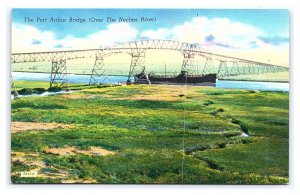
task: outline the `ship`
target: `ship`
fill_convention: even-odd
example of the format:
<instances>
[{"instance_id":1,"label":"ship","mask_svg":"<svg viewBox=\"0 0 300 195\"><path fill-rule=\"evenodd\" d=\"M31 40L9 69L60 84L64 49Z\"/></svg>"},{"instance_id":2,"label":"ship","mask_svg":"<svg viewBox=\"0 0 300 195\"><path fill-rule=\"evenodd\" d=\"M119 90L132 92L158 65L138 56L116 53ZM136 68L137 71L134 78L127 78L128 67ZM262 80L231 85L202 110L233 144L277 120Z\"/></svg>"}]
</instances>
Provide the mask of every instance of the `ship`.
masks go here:
<instances>
[{"instance_id":1,"label":"ship","mask_svg":"<svg viewBox=\"0 0 300 195\"><path fill-rule=\"evenodd\" d=\"M135 82L133 83L142 84L150 84L148 83L159 84L168 83L173 84L171 83L180 84L216 84L217 74L205 74L189 75L187 71L181 71L181 73L176 76L177 75L172 76L168 75L162 75L148 74L142 73L135 75Z\"/></svg>"}]
</instances>

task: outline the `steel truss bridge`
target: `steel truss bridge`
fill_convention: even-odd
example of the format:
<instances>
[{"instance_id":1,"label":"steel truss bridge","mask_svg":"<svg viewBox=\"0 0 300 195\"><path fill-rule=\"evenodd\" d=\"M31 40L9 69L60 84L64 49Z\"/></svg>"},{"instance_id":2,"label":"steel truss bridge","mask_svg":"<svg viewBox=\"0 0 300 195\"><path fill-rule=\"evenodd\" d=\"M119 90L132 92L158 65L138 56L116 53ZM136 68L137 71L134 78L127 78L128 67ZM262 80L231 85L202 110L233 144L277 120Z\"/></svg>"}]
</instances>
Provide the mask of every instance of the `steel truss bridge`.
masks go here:
<instances>
[{"instance_id":1,"label":"steel truss bridge","mask_svg":"<svg viewBox=\"0 0 300 195\"><path fill-rule=\"evenodd\" d=\"M11 54L11 63L44 62L48 62L52 63L51 69L50 86L51 88L54 84L61 86L67 83L67 61L76 59L93 58L95 59L94 65L91 72L89 84L99 84L99 78L105 74L104 64L104 59L109 56L124 53L130 54L131 58L130 67L128 77L128 83L133 76L135 81L146 78L149 83L145 58L147 50L171 50L176 51L183 56L181 71L186 71L191 75L196 75L196 68L195 57L200 57L204 59L203 69L201 71L202 74L216 73L218 78L219 77L252 74L259 74L271 72L279 72L290 70L286 67L239 58L208 52L198 45L170 40L142 40L138 41L133 41L101 49L74 50L62 51L37 52L31 53L15 53ZM216 69L209 69L213 65L217 67Z\"/></svg>"}]
</instances>

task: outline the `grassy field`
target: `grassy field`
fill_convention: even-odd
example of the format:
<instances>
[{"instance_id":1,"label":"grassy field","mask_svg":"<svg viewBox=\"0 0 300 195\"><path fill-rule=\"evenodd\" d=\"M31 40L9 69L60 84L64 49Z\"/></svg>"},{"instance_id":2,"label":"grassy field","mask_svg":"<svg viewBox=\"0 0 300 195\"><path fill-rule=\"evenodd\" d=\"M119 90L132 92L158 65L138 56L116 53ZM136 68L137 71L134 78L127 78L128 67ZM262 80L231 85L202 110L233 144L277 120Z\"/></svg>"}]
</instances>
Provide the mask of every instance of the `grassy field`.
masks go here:
<instances>
[{"instance_id":1,"label":"grassy field","mask_svg":"<svg viewBox=\"0 0 300 195\"><path fill-rule=\"evenodd\" d=\"M11 179L13 183L135 183L141 184L154 183L195 184L284 184L288 183L289 122L288 93L241 90L226 90L207 87L187 86L132 85L128 86L74 87L82 90L71 93L45 97L25 97L12 100L12 121L11 152L12 174ZM31 86L38 87L46 87L46 83L15 81L18 89ZM21 171L33 171L38 173L37 177L21 177Z\"/></svg>"}]
</instances>

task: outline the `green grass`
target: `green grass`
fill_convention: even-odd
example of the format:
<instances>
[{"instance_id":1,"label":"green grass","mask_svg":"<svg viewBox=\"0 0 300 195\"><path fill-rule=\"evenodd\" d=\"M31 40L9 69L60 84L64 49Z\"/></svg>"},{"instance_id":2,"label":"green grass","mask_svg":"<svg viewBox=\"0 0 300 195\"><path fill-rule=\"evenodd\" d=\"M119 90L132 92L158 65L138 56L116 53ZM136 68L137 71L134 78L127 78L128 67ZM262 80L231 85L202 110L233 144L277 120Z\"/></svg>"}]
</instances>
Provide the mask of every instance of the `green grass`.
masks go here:
<instances>
[{"instance_id":1,"label":"green grass","mask_svg":"<svg viewBox=\"0 0 300 195\"><path fill-rule=\"evenodd\" d=\"M49 82L41 81L13 81L13 86L12 84L11 91L13 91L20 90L24 88L48 88L50 84Z\"/></svg>"},{"instance_id":2,"label":"green grass","mask_svg":"<svg viewBox=\"0 0 300 195\"><path fill-rule=\"evenodd\" d=\"M262 137L257 138L250 138L253 139L253 143L243 144L239 144L229 145L224 149L215 149L208 151L197 152L195 155L196 156L204 157L211 160L217 164L221 165L225 171L232 172L237 172L243 174L247 174L254 173L262 175L276 176L283 177L288 177L288 139L272 138ZM278 146L282 146L279 149ZM274 150L275 147L278 150Z\"/></svg>"},{"instance_id":3,"label":"green grass","mask_svg":"<svg viewBox=\"0 0 300 195\"><path fill-rule=\"evenodd\" d=\"M134 85L128 86L89 87L83 90L68 95L22 98L12 100L12 121L74 124L72 128L61 128L45 131L26 131L12 134L11 146L13 152L34 153L38 156L33 158L42 160L48 166L43 170L63 170L68 172L69 176L53 178L21 178L16 175L12 176L12 182L17 183L60 183L64 180L88 180L92 179L99 183L178 183L201 184L284 184L288 182L288 93L274 92L256 92L244 90L226 90L204 87L190 87L185 91L173 86L157 86ZM92 146L97 146L117 153L110 156L88 156L80 154L69 156L62 156L42 153L45 148L59 148L68 146L85 150ZM13 173L17 173L19 169L30 169L29 165L13 165ZM240 137L242 132L248 133L251 137ZM35 87L42 87L37 83ZM179 96L185 92L185 96ZM150 96L151 98L141 98Z\"/></svg>"},{"instance_id":4,"label":"green grass","mask_svg":"<svg viewBox=\"0 0 300 195\"><path fill-rule=\"evenodd\" d=\"M41 88L48 89L50 86L50 82L42 81L33 81L20 80L16 81L13 81L13 85L11 87L11 91L18 91L25 88L26 89ZM97 86L85 84L69 83L68 86L69 89L74 90L78 90L92 88L96 88L107 87L105 86ZM67 86L63 87L66 88L66 87ZM110 86L109 84L108 86Z\"/></svg>"}]
</instances>

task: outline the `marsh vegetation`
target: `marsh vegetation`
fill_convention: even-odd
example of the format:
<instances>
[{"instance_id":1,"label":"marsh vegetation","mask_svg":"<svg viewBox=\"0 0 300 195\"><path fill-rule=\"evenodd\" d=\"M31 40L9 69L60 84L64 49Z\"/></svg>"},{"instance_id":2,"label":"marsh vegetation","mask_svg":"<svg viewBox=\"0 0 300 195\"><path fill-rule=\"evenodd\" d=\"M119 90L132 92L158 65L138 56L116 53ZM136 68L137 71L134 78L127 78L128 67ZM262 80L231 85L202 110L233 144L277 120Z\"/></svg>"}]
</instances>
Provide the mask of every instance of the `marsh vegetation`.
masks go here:
<instances>
[{"instance_id":1,"label":"marsh vegetation","mask_svg":"<svg viewBox=\"0 0 300 195\"><path fill-rule=\"evenodd\" d=\"M229 90L195 86L141 85L118 86L110 85L99 87L73 86L81 90L73 93L46 97L19 98L12 100L11 111L12 124L23 123L24 130L13 131L11 138L12 166L12 183L131 183L220 184L283 184L288 183L289 109L288 92L269 92L242 90ZM26 82L16 81L19 91L23 88L46 88L46 84L38 82ZM20 177L20 171L38 171L38 177L26 178ZM41 124L46 128L40 128ZM92 151L96 148L97 152Z\"/></svg>"}]
</instances>

